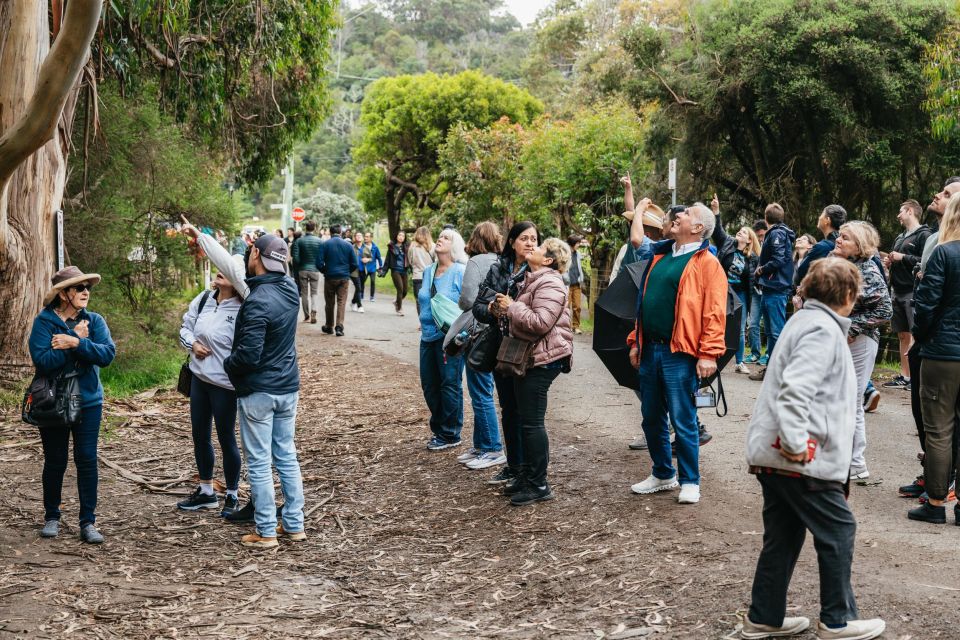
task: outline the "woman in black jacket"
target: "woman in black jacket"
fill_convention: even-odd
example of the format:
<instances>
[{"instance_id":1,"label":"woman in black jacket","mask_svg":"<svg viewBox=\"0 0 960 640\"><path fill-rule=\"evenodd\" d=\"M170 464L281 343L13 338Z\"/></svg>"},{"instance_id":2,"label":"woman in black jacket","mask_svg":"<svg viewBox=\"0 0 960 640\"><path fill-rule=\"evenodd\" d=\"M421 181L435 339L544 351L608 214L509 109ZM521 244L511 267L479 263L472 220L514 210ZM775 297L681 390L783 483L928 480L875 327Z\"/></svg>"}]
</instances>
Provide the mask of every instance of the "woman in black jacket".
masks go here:
<instances>
[{"instance_id":1,"label":"woman in black jacket","mask_svg":"<svg viewBox=\"0 0 960 640\"><path fill-rule=\"evenodd\" d=\"M909 519L941 524L946 522L945 503L948 497L953 466L960 466L953 456L958 402L960 398L960 194L955 194L949 201L939 229L938 243L927 263L914 296L914 318L913 335L917 342L922 360L920 375L920 395L925 438L924 485L929 498L926 503L908 512ZM960 527L960 505L954 505L955 523Z\"/></svg>"},{"instance_id":2,"label":"woman in black jacket","mask_svg":"<svg viewBox=\"0 0 960 640\"><path fill-rule=\"evenodd\" d=\"M723 228L719 210L719 203L715 195L711 207L716 216L716 223L712 237L713 242L717 249L717 257L727 275L730 287L736 293L742 304L740 333L736 357L736 373L750 374L744 361L746 322L752 301L759 304L759 300L752 300L753 280L757 266L760 249L759 239L751 227L745 226L741 227L734 236L729 236Z\"/></svg>"},{"instance_id":3,"label":"woman in black jacket","mask_svg":"<svg viewBox=\"0 0 960 640\"><path fill-rule=\"evenodd\" d=\"M408 245L404 231L398 231L395 240L389 243L386 260L381 275L385 275L389 270L392 275L392 280L396 290L395 311L400 316L404 315L402 309L402 302L407 293L408 285L407 271L410 266L408 256Z\"/></svg>"},{"instance_id":4,"label":"woman in black jacket","mask_svg":"<svg viewBox=\"0 0 960 640\"><path fill-rule=\"evenodd\" d=\"M513 225L509 232L499 259L491 267L481 286L472 310L478 321L485 324L496 326L505 321L507 307L496 304L496 294L505 294L511 299L516 299L520 285L525 277L527 269L526 260L528 255L541 244L541 236L533 222L523 221ZM516 482L523 459L520 432L519 415L513 380L494 371L494 379L502 414L503 443L506 450L507 465L488 482L493 485L507 483L504 494L511 495L521 488Z\"/></svg>"}]
</instances>

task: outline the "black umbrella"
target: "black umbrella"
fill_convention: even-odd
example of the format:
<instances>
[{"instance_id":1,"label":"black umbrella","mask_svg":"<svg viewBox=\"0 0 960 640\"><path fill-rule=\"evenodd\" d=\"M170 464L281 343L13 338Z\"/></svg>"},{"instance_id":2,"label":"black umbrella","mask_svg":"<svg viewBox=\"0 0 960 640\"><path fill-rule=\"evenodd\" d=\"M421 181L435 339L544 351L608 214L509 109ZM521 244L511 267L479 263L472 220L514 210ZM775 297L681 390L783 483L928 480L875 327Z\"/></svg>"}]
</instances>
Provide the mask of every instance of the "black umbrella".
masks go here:
<instances>
[{"instance_id":1,"label":"black umbrella","mask_svg":"<svg viewBox=\"0 0 960 640\"><path fill-rule=\"evenodd\" d=\"M597 300L594 309L594 330L593 349L600 359L620 385L633 389L639 389L637 370L629 363L629 350L626 343L627 336L633 329L636 316L636 303L647 261L628 264L623 271Z\"/></svg>"}]
</instances>

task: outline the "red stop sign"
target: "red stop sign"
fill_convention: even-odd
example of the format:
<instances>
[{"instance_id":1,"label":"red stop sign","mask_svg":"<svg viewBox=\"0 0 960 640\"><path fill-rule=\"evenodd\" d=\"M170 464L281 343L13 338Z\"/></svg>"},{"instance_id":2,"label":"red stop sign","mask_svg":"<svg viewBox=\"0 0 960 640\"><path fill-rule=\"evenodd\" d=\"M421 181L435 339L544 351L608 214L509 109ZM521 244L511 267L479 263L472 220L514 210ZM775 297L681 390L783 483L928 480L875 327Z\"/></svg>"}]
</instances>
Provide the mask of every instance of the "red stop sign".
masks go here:
<instances>
[{"instance_id":1,"label":"red stop sign","mask_svg":"<svg viewBox=\"0 0 960 640\"><path fill-rule=\"evenodd\" d=\"M297 222L302 222L305 218L305 213L304 209L299 207L295 207L292 211L292 219Z\"/></svg>"}]
</instances>

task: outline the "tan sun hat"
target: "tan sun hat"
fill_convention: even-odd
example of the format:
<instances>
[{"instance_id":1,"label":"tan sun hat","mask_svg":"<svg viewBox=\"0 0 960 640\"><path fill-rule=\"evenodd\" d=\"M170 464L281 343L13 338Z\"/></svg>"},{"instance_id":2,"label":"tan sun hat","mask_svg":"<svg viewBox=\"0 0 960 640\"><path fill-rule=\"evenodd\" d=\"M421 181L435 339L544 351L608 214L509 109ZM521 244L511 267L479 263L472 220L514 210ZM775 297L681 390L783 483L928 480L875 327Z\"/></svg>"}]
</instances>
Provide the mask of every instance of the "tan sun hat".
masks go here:
<instances>
[{"instance_id":1,"label":"tan sun hat","mask_svg":"<svg viewBox=\"0 0 960 640\"><path fill-rule=\"evenodd\" d=\"M643 217L642 221L643 225L653 227L659 229L663 229L663 221L666 214L660 207L655 204L651 203L643 213ZM622 214L628 221L632 222L635 216L635 211L627 211Z\"/></svg>"},{"instance_id":2,"label":"tan sun hat","mask_svg":"<svg viewBox=\"0 0 960 640\"><path fill-rule=\"evenodd\" d=\"M45 295L43 301L44 306L49 305L57 296L60 291L85 282L95 285L101 281L101 276L95 273L85 274L76 266L69 266L57 272L51 279L52 287Z\"/></svg>"}]
</instances>

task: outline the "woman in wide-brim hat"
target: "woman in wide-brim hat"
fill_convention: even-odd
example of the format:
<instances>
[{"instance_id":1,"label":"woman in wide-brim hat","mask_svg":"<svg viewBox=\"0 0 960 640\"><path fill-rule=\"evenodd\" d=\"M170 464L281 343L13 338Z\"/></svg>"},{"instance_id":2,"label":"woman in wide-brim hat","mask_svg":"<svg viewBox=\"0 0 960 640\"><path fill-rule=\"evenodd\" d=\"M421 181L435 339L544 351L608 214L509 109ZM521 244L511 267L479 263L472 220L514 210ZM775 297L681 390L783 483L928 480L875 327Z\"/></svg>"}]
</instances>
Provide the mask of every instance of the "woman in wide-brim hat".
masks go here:
<instances>
[{"instance_id":1,"label":"woman in wide-brim hat","mask_svg":"<svg viewBox=\"0 0 960 640\"><path fill-rule=\"evenodd\" d=\"M42 478L45 523L41 531L41 537L53 538L59 534L60 508L63 479L68 461L69 442L72 435L80 507L79 512L80 536L85 543L103 543L103 536L95 527L98 477L97 447L102 416L103 392L98 368L108 366L115 357L115 346L103 316L87 310L92 288L102 280L99 274L84 274L78 267L71 266L57 272L52 279L52 286L44 297L44 307L34 321L29 341L32 360L39 375L54 377L66 370L78 372L81 404L81 418L76 424L62 427L45 427L40 429L44 455Z\"/></svg>"}]
</instances>

